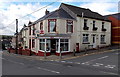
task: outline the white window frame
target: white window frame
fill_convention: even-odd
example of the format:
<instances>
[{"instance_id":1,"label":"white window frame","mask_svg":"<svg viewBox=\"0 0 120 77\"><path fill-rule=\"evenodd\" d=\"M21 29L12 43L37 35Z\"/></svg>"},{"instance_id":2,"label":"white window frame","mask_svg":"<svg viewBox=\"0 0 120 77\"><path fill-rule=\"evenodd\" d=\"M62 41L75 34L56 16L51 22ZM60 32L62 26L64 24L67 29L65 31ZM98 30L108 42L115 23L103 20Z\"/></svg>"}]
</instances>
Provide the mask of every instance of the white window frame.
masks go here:
<instances>
[{"instance_id":1,"label":"white window frame","mask_svg":"<svg viewBox=\"0 0 120 77\"><path fill-rule=\"evenodd\" d=\"M83 43L89 43L89 34L83 34Z\"/></svg>"}]
</instances>

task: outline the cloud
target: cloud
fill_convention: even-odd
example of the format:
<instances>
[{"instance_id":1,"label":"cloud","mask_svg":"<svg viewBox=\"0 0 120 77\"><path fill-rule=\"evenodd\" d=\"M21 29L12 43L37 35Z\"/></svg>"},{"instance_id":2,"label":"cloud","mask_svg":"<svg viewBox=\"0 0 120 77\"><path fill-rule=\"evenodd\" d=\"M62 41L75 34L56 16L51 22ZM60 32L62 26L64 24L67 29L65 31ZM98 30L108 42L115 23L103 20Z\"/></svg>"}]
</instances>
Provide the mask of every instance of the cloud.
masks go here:
<instances>
[{"instance_id":1,"label":"cloud","mask_svg":"<svg viewBox=\"0 0 120 77\"><path fill-rule=\"evenodd\" d=\"M81 6L79 7L88 8L93 11L96 12L101 13L99 14L106 15L116 13L116 11L118 7L118 3L114 3L104 2L98 2L100 3L96 2L98 3L92 2L90 3L86 3L79 5Z\"/></svg>"},{"instance_id":2,"label":"cloud","mask_svg":"<svg viewBox=\"0 0 120 77\"><path fill-rule=\"evenodd\" d=\"M18 19L19 23L18 21L19 27L19 31L23 26L24 24L28 24L29 20L32 21L32 22L45 15L45 10L47 9L51 11L55 10L57 7L50 6L46 8L40 10L36 12L31 15L25 16L26 15L32 13L32 12L37 10L38 9L44 7L42 6L46 6L47 5L42 5L39 3L16 3L18 4L12 3L8 3L9 6L5 7L7 6L3 7L1 7L2 9L0 12L0 19L1 17L0 22L1 20L0 25L0 29L2 34L14 34L15 32L15 22L11 24L10 23L14 21L16 19ZM24 16L26 17L23 17ZM21 18L22 17L24 18ZM7 28L4 28L5 27Z\"/></svg>"}]
</instances>

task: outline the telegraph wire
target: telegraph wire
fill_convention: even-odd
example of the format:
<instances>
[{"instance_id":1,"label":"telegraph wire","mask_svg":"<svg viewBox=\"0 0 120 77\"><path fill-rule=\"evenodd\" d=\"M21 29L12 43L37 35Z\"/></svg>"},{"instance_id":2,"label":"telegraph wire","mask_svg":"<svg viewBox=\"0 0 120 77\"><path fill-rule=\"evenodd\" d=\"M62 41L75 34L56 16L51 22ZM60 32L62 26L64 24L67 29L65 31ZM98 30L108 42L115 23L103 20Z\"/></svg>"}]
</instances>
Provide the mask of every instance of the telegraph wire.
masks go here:
<instances>
[{"instance_id":1,"label":"telegraph wire","mask_svg":"<svg viewBox=\"0 0 120 77\"><path fill-rule=\"evenodd\" d=\"M36 10L29 14L27 14L24 16L17 19L21 19L27 16L32 14L45 8L59 1L60 0L56 0L56 1L49 4L37 10ZM8 26L0 28L0 29L4 29L9 27L9 25L11 25L17 20L15 20L9 24L8 25Z\"/></svg>"}]
</instances>

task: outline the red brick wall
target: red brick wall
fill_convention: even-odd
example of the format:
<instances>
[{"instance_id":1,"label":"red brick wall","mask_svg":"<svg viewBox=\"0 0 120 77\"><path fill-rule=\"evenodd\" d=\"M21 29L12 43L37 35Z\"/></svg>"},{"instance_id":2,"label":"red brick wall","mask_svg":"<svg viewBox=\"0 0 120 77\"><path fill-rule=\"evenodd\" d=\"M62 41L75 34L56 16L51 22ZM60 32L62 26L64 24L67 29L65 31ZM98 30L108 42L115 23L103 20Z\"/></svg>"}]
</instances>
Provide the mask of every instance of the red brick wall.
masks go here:
<instances>
[{"instance_id":1,"label":"red brick wall","mask_svg":"<svg viewBox=\"0 0 120 77\"><path fill-rule=\"evenodd\" d=\"M111 43L114 44L120 44L120 20L117 19L112 16L109 16L108 19L112 21L111 26L112 24L111 35Z\"/></svg>"}]
</instances>

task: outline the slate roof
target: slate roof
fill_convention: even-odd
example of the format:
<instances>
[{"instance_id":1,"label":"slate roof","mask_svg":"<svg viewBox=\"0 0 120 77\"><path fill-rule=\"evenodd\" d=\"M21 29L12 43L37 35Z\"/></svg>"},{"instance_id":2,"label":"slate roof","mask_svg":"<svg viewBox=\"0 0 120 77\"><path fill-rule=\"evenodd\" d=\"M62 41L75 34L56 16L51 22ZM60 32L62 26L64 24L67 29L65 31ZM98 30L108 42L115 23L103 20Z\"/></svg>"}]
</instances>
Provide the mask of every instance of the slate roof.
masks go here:
<instances>
[{"instance_id":1,"label":"slate roof","mask_svg":"<svg viewBox=\"0 0 120 77\"><path fill-rule=\"evenodd\" d=\"M71 19L75 19L69 15L66 11L61 8L59 8L59 9L49 13L49 14L46 15L40 18L36 21L32 24L34 24L45 19L47 19L50 18L48 19L53 18L62 18Z\"/></svg>"},{"instance_id":2,"label":"slate roof","mask_svg":"<svg viewBox=\"0 0 120 77\"><path fill-rule=\"evenodd\" d=\"M64 3L62 3L61 6L64 5L69 9L76 14L78 14L76 15L82 17L82 13L83 13L83 17L91 18L96 19L110 21L106 19L105 20L104 16L103 16L96 12L94 12L89 9L87 9L75 6L66 4Z\"/></svg>"},{"instance_id":3,"label":"slate roof","mask_svg":"<svg viewBox=\"0 0 120 77\"><path fill-rule=\"evenodd\" d=\"M120 20L120 13L116 13L116 14L107 15L105 16L106 18L110 16L112 16L117 19Z\"/></svg>"}]
</instances>

